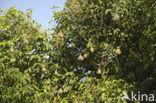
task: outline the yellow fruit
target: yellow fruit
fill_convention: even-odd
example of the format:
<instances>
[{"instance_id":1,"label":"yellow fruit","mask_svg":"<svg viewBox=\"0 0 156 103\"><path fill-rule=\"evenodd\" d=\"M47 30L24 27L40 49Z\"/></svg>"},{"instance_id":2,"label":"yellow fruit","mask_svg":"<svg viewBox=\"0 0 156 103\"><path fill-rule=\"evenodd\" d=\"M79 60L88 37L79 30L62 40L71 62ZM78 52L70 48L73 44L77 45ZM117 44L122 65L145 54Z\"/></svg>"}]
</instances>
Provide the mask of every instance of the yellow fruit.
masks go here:
<instances>
[{"instance_id":1,"label":"yellow fruit","mask_svg":"<svg viewBox=\"0 0 156 103\"><path fill-rule=\"evenodd\" d=\"M26 39L24 39L24 43L25 45L28 44L28 40Z\"/></svg>"},{"instance_id":2,"label":"yellow fruit","mask_svg":"<svg viewBox=\"0 0 156 103\"><path fill-rule=\"evenodd\" d=\"M121 54L121 50L119 48L115 50L115 52L118 56L119 55Z\"/></svg>"},{"instance_id":3,"label":"yellow fruit","mask_svg":"<svg viewBox=\"0 0 156 103\"><path fill-rule=\"evenodd\" d=\"M99 74L103 73L102 72L101 69L98 69L96 73Z\"/></svg>"},{"instance_id":4,"label":"yellow fruit","mask_svg":"<svg viewBox=\"0 0 156 103\"><path fill-rule=\"evenodd\" d=\"M58 93L63 93L63 91L61 87L58 91Z\"/></svg>"},{"instance_id":5,"label":"yellow fruit","mask_svg":"<svg viewBox=\"0 0 156 103\"><path fill-rule=\"evenodd\" d=\"M42 70L44 72L46 72L47 71L45 67L43 67Z\"/></svg>"},{"instance_id":6,"label":"yellow fruit","mask_svg":"<svg viewBox=\"0 0 156 103\"><path fill-rule=\"evenodd\" d=\"M120 16L116 13L113 17L113 21L119 21L120 20Z\"/></svg>"},{"instance_id":7,"label":"yellow fruit","mask_svg":"<svg viewBox=\"0 0 156 103\"><path fill-rule=\"evenodd\" d=\"M75 48L75 44L73 43L71 43L71 47L74 48Z\"/></svg>"},{"instance_id":8,"label":"yellow fruit","mask_svg":"<svg viewBox=\"0 0 156 103\"><path fill-rule=\"evenodd\" d=\"M58 37L61 38L63 37L63 35L61 31L59 34L58 32Z\"/></svg>"},{"instance_id":9,"label":"yellow fruit","mask_svg":"<svg viewBox=\"0 0 156 103\"><path fill-rule=\"evenodd\" d=\"M58 75L57 69L56 69L54 74L57 75Z\"/></svg>"},{"instance_id":10,"label":"yellow fruit","mask_svg":"<svg viewBox=\"0 0 156 103\"><path fill-rule=\"evenodd\" d=\"M80 55L79 55L77 59L79 61L83 61L84 58Z\"/></svg>"},{"instance_id":11,"label":"yellow fruit","mask_svg":"<svg viewBox=\"0 0 156 103\"><path fill-rule=\"evenodd\" d=\"M10 51L12 54L14 51L14 50L13 46L11 46Z\"/></svg>"},{"instance_id":12,"label":"yellow fruit","mask_svg":"<svg viewBox=\"0 0 156 103\"><path fill-rule=\"evenodd\" d=\"M83 58L87 58L88 56L87 52L86 54L84 54Z\"/></svg>"}]
</instances>

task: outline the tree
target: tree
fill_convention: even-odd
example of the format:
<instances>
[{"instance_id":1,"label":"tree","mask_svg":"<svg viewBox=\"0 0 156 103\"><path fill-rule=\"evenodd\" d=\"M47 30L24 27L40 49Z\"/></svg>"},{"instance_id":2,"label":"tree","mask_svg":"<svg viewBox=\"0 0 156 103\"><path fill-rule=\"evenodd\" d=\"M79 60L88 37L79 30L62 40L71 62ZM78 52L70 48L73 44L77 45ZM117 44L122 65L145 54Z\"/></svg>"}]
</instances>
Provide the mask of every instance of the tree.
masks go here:
<instances>
[{"instance_id":1,"label":"tree","mask_svg":"<svg viewBox=\"0 0 156 103\"><path fill-rule=\"evenodd\" d=\"M0 65L1 69L0 74L0 99L2 103L17 102L30 102L63 103L124 103L129 102L121 99L123 95L123 91L127 93L131 91L150 93L156 93L156 89L154 85L156 81L155 77L156 57L155 43L156 39L155 32L156 23L155 25L156 15L155 8L156 0L130 0L132 1L124 0L119 0L118 2L114 0L68 0L63 10L64 11L56 12L54 16L57 26L53 28L54 32L49 34L41 29L38 23L31 19L31 10L29 10L25 13L18 11L14 8L8 9L7 12L2 12L0 18L0 23L1 29L0 33L1 37L0 39L1 43L0 56Z\"/></svg>"},{"instance_id":2,"label":"tree","mask_svg":"<svg viewBox=\"0 0 156 103\"><path fill-rule=\"evenodd\" d=\"M46 86L41 82L48 82L48 78L44 81L42 81L46 76L46 74L50 71L46 70L47 66L46 54L48 51L47 39L48 40L47 32L42 32L38 23L31 19L32 11L28 9L26 13L19 11L18 11L13 7L9 9L7 11L1 12L0 21L0 36L1 34L0 43L0 95L0 102L3 103L10 103L10 102L14 103L21 102L19 103L36 102L43 101L41 100L40 99L42 94L41 93L43 90L43 86Z\"/></svg>"},{"instance_id":3,"label":"tree","mask_svg":"<svg viewBox=\"0 0 156 103\"><path fill-rule=\"evenodd\" d=\"M156 52L155 43L156 39L155 32L154 27L155 29L156 11L155 6L156 2L153 0L121 0L117 1L113 0L84 0L67 0L64 10L55 14L54 17L58 25L55 29L56 34L61 30L64 34L64 38L67 46L64 47L65 51L62 51L62 57L65 56L66 57L64 62L68 62L65 64L71 65L74 69L74 73L79 76L79 80L86 77L84 81L91 77L93 81L99 81L92 83L86 85L93 85L92 90L98 93L97 89L94 90L94 87L101 87L98 85L107 86L102 85L102 80L105 84L107 82L103 80L105 75L108 78L112 78L115 80L121 79L133 86L133 88L127 90L130 91L140 91L144 93L156 93L154 84L156 83L155 66L156 68ZM110 101L116 103L117 99L113 97L102 99L108 95L106 94L102 94L104 92L100 92L102 95L101 99L97 93L98 100L94 97L95 93L90 93L94 101L92 102L97 102ZM75 43L75 48L70 48L70 44ZM89 56L86 58L79 58L86 54ZM109 87L107 90L111 95L112 93ZM121 86L120 89L124 89ZM120 94L116 93L116 96ZM86 102L91 102L90 100ZM98 90L101 91L101 89Z\"/></svg>"}]
</instances>

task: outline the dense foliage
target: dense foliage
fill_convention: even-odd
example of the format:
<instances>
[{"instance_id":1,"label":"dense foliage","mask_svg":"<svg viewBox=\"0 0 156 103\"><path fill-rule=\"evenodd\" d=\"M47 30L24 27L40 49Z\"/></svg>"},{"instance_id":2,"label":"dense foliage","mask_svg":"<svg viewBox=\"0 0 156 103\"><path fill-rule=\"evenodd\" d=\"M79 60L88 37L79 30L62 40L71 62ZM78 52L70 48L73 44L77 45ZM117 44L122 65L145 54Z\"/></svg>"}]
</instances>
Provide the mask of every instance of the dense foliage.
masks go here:
<instances>
[{"instance_id":1,"label":"dense foliage","mask_svg":"<svg viewBox=\"0 0 156 103\"><path fill-rule=\"evenodd\" d=\"M30 17L32 13L30 9L25 13L18 11L13 7L4 12L2 11L0 15L0 94L0 102L3 103L79 103L127 103L128 101L121 99L123 95L123 91L127 93L131 91L140 91L144 93L152 93L156 95L156 48L156 7L155 9L156 1L154 0L79 0L68 0L63 10L59 12L55 12L54 16L57 26L53 28L54 32L50 33L41 29L40 25Z\"/></svg>"}]
</instances>

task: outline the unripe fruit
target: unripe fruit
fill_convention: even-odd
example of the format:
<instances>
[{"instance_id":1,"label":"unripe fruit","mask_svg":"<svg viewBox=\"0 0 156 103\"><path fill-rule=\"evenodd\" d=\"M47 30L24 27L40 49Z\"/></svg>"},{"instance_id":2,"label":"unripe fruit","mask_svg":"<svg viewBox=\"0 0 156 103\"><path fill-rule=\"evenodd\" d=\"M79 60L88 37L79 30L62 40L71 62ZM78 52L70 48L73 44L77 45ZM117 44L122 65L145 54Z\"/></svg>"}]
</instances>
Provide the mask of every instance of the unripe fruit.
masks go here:
<instances>
[{"instance_id":1,"label":"unripe fruit","mask_svg":"<svg viewBox=\"0 0 156 103\"><path fill-rule=\"evenodd\" d=\"M119 21L120 17L117 13L113 16L113 21Z\"/></svg>"},{"instance_id":2,"label":"unripe fruit","mask_svg":"<svg viewBox=\"0 0 156 103\"><path fill-rule=\"evenodd\" d=\"M13 46L11 46L10 51L12 54L14 51L14 50Z\"/></svg>"},{"instance_id":3,"label":"unripe fruit","mask_svg":"<svg viewBox=\"0 0 156 103\"><path fill-rule=\"evenodd\" d=\"M75 48L75 45L72 41L71 46L73 48Z\"/></svg>"},{"instance_id":4,"label":"unripe fruit","mask_svg":"<svg viewBox=\"0 0 156 103\"><path fill-rule=\"evenodd\" d=\"M130 18L129 21L132 25L134 23L134 19L132 18Z\"/></svg>"},{"instance_id":5,"label":"unripe fruit","mask_svg":"<svg viewBox=\"0 0 156 103\"><path fill-rule=\"evenodd\" d=\"M84 54L83 58L87 58L88 56L87 52L86 54Z\"/></svg>"},{"instance_id":6,"label":"unripe fruit","mask_svg":"<svg viewBox=\"0 0 156 103\"><path fill-rule=\"evenodd\" d=\"M24 43L25 45L28 44L28 40L26 39L24 39Z\"/></svg>"},{"instance_id":7,"label":"unripe fruit","mask_svg":"<svg viewBox=\"0 0 156 103\"><path fill-rule=\"evenodd\" d=\"M121 54L121 50L119 48L115 50L115 52L118 56L119 55Z\"/></svg>"},{"instance_id":8,"label":"unripe fruit","mask_svg":"<svg viewBox=\"0 0 156 103\"><path fill-rule=\"evenodd\" d=\"M83 61L84 58L80 55L79 56L77 59L79 61Z\"/></svg>"},{"instance_id":9,"label":"unripe fruit","mask_svg":"<svg viewBox=\"0 0 156 103\"><path fill-rule=\"evenodd\" d=\"M103 73L102 72L101 69L98 69L96 73L99 74Z\"/></svg>"},{"instance_id":10,"label":"unripe fruit","mask_svg":"<svg viewBox=\"0 0 156 103\"><path fill-rule=\"evenodd\" d=\"M72 25L72 29L76 29L76 27Z\"/></svg>"},{"instance_id":11,"label":"unripe fruit","mask_svg":"<svg viewBox=\"0 0 156 103\"><path fill-rule=\"evenodd\" d=\"M46 64L46 60L44 58L42 63L45 64Z\"/></svg>"},{"instance_id":12,"label":"unripe fruit","mask_svg":"<svg viewBox=\"0 0 156 103\"><path fill-rule=\"evenodd\" d=\"M61 38L63 37L63 35L61 31L59 34L58 32L58 37Z\"/></svg>"},{"instance_id":13,"label":"unripe fruit","mask_svg":"<svg viewBox=\"0 0 156 103\"><path fill-rule=\"evenodd\" d=\"M58 91L58 93L63 93L63 91L61 87Z\"/></svg>"}]
</instances>

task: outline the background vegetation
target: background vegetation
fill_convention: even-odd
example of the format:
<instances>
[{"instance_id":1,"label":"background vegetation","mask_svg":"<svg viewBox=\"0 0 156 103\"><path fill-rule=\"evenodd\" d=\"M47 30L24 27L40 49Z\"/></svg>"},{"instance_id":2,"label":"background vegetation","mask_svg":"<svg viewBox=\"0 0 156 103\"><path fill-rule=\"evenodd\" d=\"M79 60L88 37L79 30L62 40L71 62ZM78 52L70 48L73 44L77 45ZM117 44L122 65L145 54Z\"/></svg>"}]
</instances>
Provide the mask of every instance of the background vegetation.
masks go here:
<instances>
[{"instance_id":1,"label":"background vegetation","mask_svg":"<svg viewBox=\"0 0 156 103\"><path fill-rule=\"evenodd\" d=\"M156 94L156 43L156 0L84 0L68 0L64 8L61 12L55 12L54 18L57 24L56 28L51 28L54 32L49 34L47 30L42 30L39 24L31 18L32 11L28 10L24 13L17 10L13 7L5 11L0 11L0 102L3 103L126 103L129 101L121 100L124 90L127 94L131 91Z\"/></svg>"}]
</instances>

